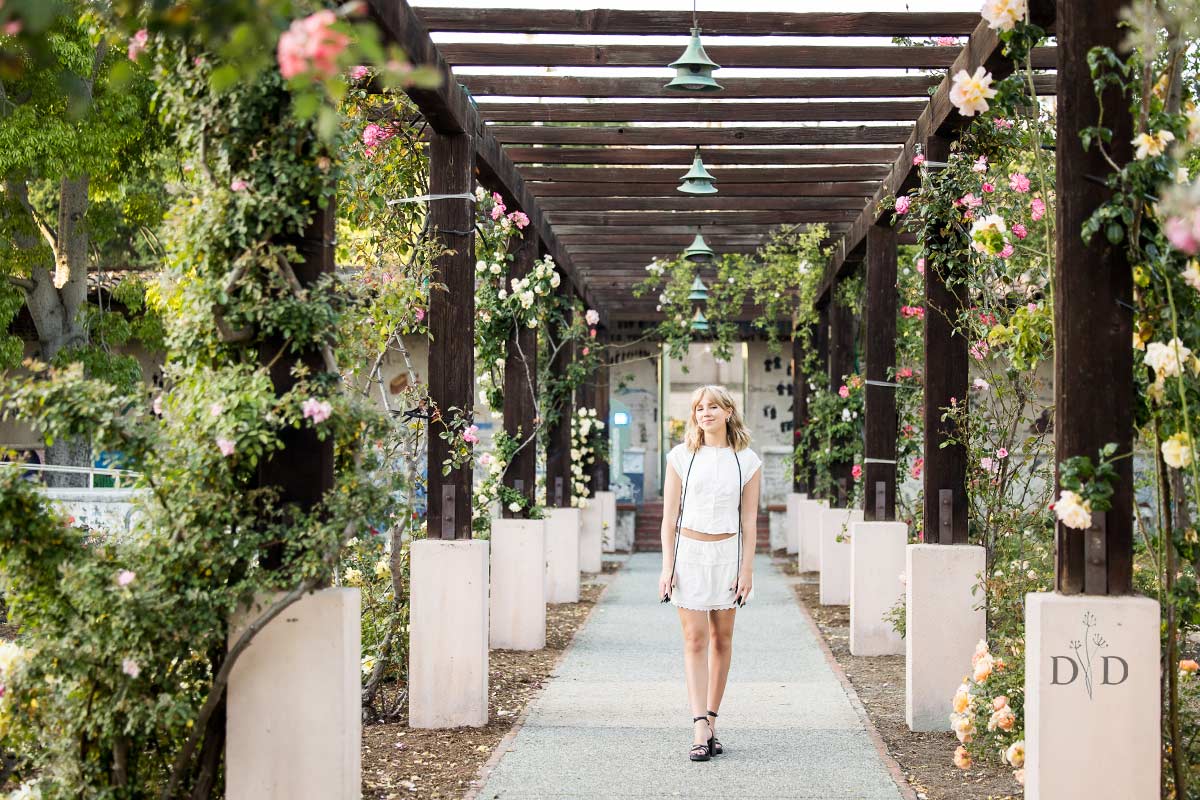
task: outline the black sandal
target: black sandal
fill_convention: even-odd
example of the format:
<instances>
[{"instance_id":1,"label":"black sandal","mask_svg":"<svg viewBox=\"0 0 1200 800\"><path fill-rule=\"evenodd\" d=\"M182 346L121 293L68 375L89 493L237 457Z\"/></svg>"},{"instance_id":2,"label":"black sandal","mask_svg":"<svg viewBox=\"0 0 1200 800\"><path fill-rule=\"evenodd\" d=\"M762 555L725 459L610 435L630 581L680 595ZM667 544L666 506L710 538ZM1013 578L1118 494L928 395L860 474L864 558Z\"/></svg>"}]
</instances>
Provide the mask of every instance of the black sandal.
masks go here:
<instances>
[{"instance_id":1,"label":"black sandal","mask_svg":"<svg viewBox=\"0 0 1200 800\"><path fill-rule=\"evenodd\" d=\"M716 739L715 734L709 740L711 755L718 755L723 754L723 747L719 741ZM717 712L712 711L708 711L707 715L715 719L718 715ZM710 731L712 729L710 723Z\"/></svg>"},{"instance_id":2,"label":"black sandal","mask_svg":"<svg viewBox=\"0 0 1200 800\"><path fill-rule=\"evenodd\" d=\"M710 760L712 752L713 740L711 734L707 744L696 744L692 746L689 755L689 759L693 761L705 761ZM704 716L698 716L693 718L693 723L703 720L708 724L706 715ZM711 725L710 727L710 735L711 733Z\"/></svg>"}]
</instances>

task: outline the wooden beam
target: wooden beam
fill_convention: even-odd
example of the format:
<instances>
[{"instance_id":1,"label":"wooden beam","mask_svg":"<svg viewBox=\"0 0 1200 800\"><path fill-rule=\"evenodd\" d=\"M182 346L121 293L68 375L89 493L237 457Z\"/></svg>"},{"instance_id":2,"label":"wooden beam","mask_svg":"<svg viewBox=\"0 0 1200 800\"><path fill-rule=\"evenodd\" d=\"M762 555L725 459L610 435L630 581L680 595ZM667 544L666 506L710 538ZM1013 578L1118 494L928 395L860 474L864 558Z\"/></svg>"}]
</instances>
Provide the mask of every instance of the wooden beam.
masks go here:
<instances>
[{"instance_id":1,"label":"wooden beam","mask_svg":"<svg viewBox=\"0 0 1200 800\"><path fill-rule=\"evenodd\" d=\"M938 85L940 77L915 75L882 77L744 78L721 77L722 99L766 98L770 99L785 98L928 97L928 89ZM667 78L636 78L559 75L483 75L468 74L455 76L475 97L500 96L527 97L548 97L659 98L670 96L664 89Z\"/></svg>"},{"instance_id":2,"label":"wooden beam","mask_svg":"<svg viewBox=\"0 0 1200 800\"><path fill-rule=\"evenodd\" d=\"M964 121L949 101L952 78L960 69L972 74L977 66L985 66L997 80L1011 74L1013 66L1002 54L1004 44L987 24L981 20L946 76L937 86L928 106L915 123L892 167L889 177L884 180L860 217L834 249L824 278L817 292L819 303L823 300L844 270L848 255L860 248L868 229L879 221L878 207L885 198L894 194L909 181L913 169L912 158L928 136L943 132ZM1053 24L1053 3L1045 0L1036 0L1030 6L1036 23L1048 28ZM1035 87L1040 94L1053 94L1056 90L1056 75L1035 76Z\"/></svg>"},{"instance_id":3,"label":"wooden beam","mask_svg":"<svg viewBox=\"0 0 1200 800\"><path fill-rule=\"evenodd\" d=\"M488 126L495 139L504 144L678 145L799 145L892 144L905 143L911 126L868 126L864 125L846 126L734 127L602 126L587 127L579 126L495 125Z\"/></svg>"},{"instance_id":4,"label":"wooden beam","mask_svg":"<svg viewBox=\"0 0 1200 800\"><path fill-rule=\"evenodd\" d=\"M572 477L571 472L571 420L574 414L574 402L571 396L562 398L558 413L548 428L546 442L546 505L552 507L570 507ZM550 373L557 380L564 380L574 358L574 344L565 344L557 350L550 364ZM563 329L555 333L560 338L572 320L573 312L568 310L563 321ZM561 285L558 292L563 293Z\"/></svg>"},{"instance_id":5,"label":"wooden beam","mask_svg":"<svg viewBox=\"0 0 1200 800\"><path fill-rule=\"evenodd\" d=\"M751 165L892 164L899 153L898 147L876 146L872 147L793 147L747 148L711 147L704 150L703 157L707 166ZM671 147L589 147L546 146L542 147L510 147L505 150L514 163L560 164L653 165L666 166L688 163L694 152L693 148Z\"/></svg>"},{"instance_id":6,"label":"wooden beam","mask_svg":"<svg viewBox=\"0 0 1200 800\"><path fill-rule=\"evenodd\" d=\"M588 225L596 227L666 225L704 226L713 225L745 225L758 224L766 226L805 222L852 221L858 214L852 210L806 210L802 211L726 212L607 212L603 213L563 211L554 212L550 216L552 224L565 226Z\"/></svg>"},{"instance_id":7,"label":"wooden beam","mask_svg":"<svg viewBox=\"0 0 1200 800\"><path fill-rule=\"evenodd\" d=\"M748 98L798 100L808 97L912 97L929 98L929 89L936 89L942 76L881 76L833 78L735 78L721 75L721 100L744 100ZM665 79L577 76L509 76L505 74L461 74L455 77L476 97L671 97L663 88ZM1038 74L1034 79L1039 92L1046 95L1055 94L1055 74Z\"/></svg>"},{"instance_id":8,"label":"wooden beam","mask_svg":"<svg viewBox=\"0 0 1200 800\"><path fill-rule=\"evenodd\" d=\"M856 320L851 307L840 302L835 296L829 304L828 372L828 387L831 392L836 392L854 370ZM848 507L850 493L852 489L852 461L839 461L830 464L831 497L837 498L837 506Z\"/></svg>"},{"instance_id":9,"label":"wooden beam","mask_svg":"<svg viewBox=\"0 0 1200 800\"><path fill-rule=\"evenodd\" d=\"M869 521L895 520L898 425L896 387L879 385L894 380L892 373L896 365L897 265L897 245L895 228L877 225L868 230L866 250L865 359L864 463L863 467L865 519ZM877 507L877 487L881 482L884 486L882 516Z\"/></svg>"},{"instance_id":10,"label":"wooden beam","mask_svg":"<svg viewBox=\"0 0 1200 800\"><path fill-rule=\"evenodd\" d=\"M914 121L926 105L925 101L908 99L831 102L740 103L736 102L669 102L539 103L479 103L479 115L485 120L511 122L706 122L729 121L739 122L852 121Z\"/></svg>"},{"instance_id":11,"label":"wooden beam","mask_svg":"<svg viewBox=\"0 0 1200 800\"><path fill-rule=\"evenodd\" d=\"M562 197L682 197L673 184L659 184L629 183L616 185L601 183L532 183L527 185L529 192L538 198L555 196ZM801 182L788 187L787 192L792 196L825 197L854 197L867 198L874 194L879 184L872 181L846 181L842 182ZM724 196L759 197L764 193L758 185L732 183L720 186L719 193Z\"/></svg>"},{"instance_id":12,"label":"wooden beam","mask_svg":"<svg viewBox=\"0 0 1200 800\"><path fill-rule=\"evenodd\" d=\"M714 42L705 45L707 55L724 68L763 67L768 68L941 69L950 68L960 47L903 46L789 45L731 45ZM589 43L583 44L543 44L535 42L446 42L439 45L441 53L452 65L474 67L517 66L661 67L674 61L683 50L680 44L662 45ZM1052 48L1042 47L1032 53L1035 69L1052 69L1057 65Z\"/></svg>"},{"instance_id":13,"label":"wooden beam","mask_svg":"<svg viewBox=\"0 0 1200 800\"><path fill-rule=\"evenodd\" d=\"M433 70L440 78L436 89L413 87L407 91L434 131L443 135L465 133L472 136L480 183L504 196L510 206L521 209L530 218L530 226L544 243L569 281L589 306L596 306L589 296L587 287L580 281L568 254L558 242L554 232L543 218L535 197L529 193L515 165L483 125L466 93L458 83L407 0L368 0L368 11L386 40L398 43L412 64ZM430 494L431 508L434 499Z\"/></svg>"},{"instance_id":14,"label":"wooden beam","mask_svg":"<svg viewBox=\"0 0 1200 800\"><path fill-rule=\"evenodd\" d=\"M645 35L657 34L678 35L691 28L692 16L688 11L599 9L585 10L504 7L488 8L451 8L423 7L418 12L429 30L462 32ZM703 32L708 36L907 36L920 37L964 35L970 33L979 19L978 13L924 12L864 12L852 13L820 12L800 13L780 12L706 11L702 13Z\"/></svg>"},{"instance_id":15,"label":"wooden beam","mask_svg":"<svg viewBox=\"0 0 1200 800\"><path fill-rule=\"evenodd\" d=\"M449 408L470 409L474 406L474 212L472 202L465 200L443 200L430 205L429 221L446 250L433 262L440 282L446 285L446 291L431 291L429 318L430 342L429 363L439 367L428 372L429 394L440 413L449 415ZM463 467L443 476L442 465L449 455L450 443L431 434L428 438L428 535L432 538L472 538L472 459ZM475 155L471 135L461 134L436 134L431 140L429 191L438 194L457 194L473 192Z\"/></svg>"},{"instance_id":16,"label":"wooden beam","mask_svg":"<svg viewBox=\"0 0 1200 800\"><path fill-rule=\"evenodd\" d=\"M573 253L577 248L591 246L610 247L617 244L627 244L634 247L643 246L672 246L685 247L695 235L689 234L656 236L628 235L625 230L611 230L605 231L598 231L590 234L565 236L561 239ZM765 237L761 234L733 235L714 236L713 241L723 246L742 245L750 246L760 244Z\"/></svg>"},{"instance_id":17,"label":"wooden beam","mask_svg":"<svg viewBox=\"0 0 1200 800\"><path fill-rule=\"evenodd\" d=\"M791 365L793 397L792 436L794 449L808 422L808 386L806 377L801 367L807 355L804 346L804 340L799 332L794 332L791 344ZM792 492L808 494L810 488L809 475L797 465L793 464Z\"/></svg>"},{"instance_id":18,"label":"wooden beam","mask_svg":"<svg viewBox=\"0 0 1200 800\"><path fill-rule=\"evenodd\" d=\"M888 167L872 165L852 165L848 166L806 166L761 168L757 167L727 168L713 173L719 193L723 186L735 184L752 184L760 187L760 195L765 192L761 184L786 184L843 181L861 181L883 179L888 173ZM555 167L526 167L523 171L525 179L530 182L639 184L656 183L678 186L690 166L690 161L675 167L583 167L577 166Z\"/></svg>"},{"instance_id":19,"label":"wooden beam","mask_svg":"<svg viewBox=\"0 0 1200 800\"><path fill-rule=\"evenodd\" d=\"M546 212L561 211L662 211L697 210L716 211L846 209L862 210L864 201L860 198L831 198L797 197L788 195L759 197L736 197L708 196L696 198L680 195L679 197L659 198L589 198L554 197L544 198L542 204Z\"/></svg>"},{"instance_id":20,"label":"wooden beam","mask_svg":"<svg viewBox=\"0 0 1200 800\"><path fill-rule=\"evenodd\" d=\"M1054 272L1055 464L1076 456L1088 456L1095 464L1101 447L1115 442L1118 457L1134 451L1134 358L1130 343L1133 333L1133 284L1125 241L1113 246L1101 232L1086 246L1079 235L1056 236L1056 268ZM1115 0L1060 0L1058 15L1059 70L1064 79L1056 125L1059 142L1079 142L1079 133L1100 118L1102 108L1116 110L1104 116L1113 135L1105 150L1120 166L1132 159L1133 122L1118 91L1110 85L1098 101L1090 77L1087 54L1093 47L1109 47L1120 52L1123 35L1118 26L1121 4ZM1092 515L1104 523L1099 530L1079 531L1056 523L1056 589L1062 593L1132 594L1133 522L1133 459L1121 457L1114 465L1118 476L1112 485L1111 511ZM1093 141L1091 148L1063 147L1056 153L1056 227L1061 232L1078 232L1097 207L1111 199L1111 191L1090 178L1109 174L1112 167Z\"/></svg>"}]
</instances>

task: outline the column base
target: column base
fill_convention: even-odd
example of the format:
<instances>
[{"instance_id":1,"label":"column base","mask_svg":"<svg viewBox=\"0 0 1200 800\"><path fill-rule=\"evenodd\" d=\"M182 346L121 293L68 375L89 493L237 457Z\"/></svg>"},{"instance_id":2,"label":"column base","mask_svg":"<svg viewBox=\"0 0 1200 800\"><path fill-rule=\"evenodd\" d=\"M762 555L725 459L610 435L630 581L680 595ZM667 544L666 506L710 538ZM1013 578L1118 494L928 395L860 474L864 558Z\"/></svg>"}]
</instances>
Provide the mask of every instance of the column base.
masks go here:
<instances>
[{"instance_id":1,"label":"column base","mask_svg":"<svg viewBox=\"0 0 1200 800\"><path fill-rule=\"evenodd\" d=\"M601 509L602 552L616 552L617 531L616 496L614 492L608 491L600 491L595 493L595 498Z\"/></svg>"},{"instance_id":2,"label":"column base","mask_svg":"<svg viewBox=\"0 0 1200 800\"><path fill-rule=\"evenodd\" d=\"M1158 799L1160 789L1160 607L1154 599L1135 596L1066 595L1055 593L1026 594L1025 797L1029 800L1063 800L1105 797L1139 800Z\"/></svg>"},{"instance_id":3,"label":"column base","mask_svg":"<svg viewBox=\"0 0 1200 800\"><path fill-rule=\"evenodd\" d=\"M954 695L964 676L971 672L971 659L978 641L986 636L986 618L984 610L975 610L978 601L972 590L986 566L984 548L972 545L911 544L906 547L906 722L912 731L936 731L951 730L949 717Z\"/></svg>"},{"instance_id":4,"label":"column base","mask_svg":"<svg viewBox=\"0 0 1200 800\"><path fill-rule=\"evenodd\" d=\"M409 725L414 728L443 728L486 725L488 718L488 638L489 634L488 579L489 542L482 540L454 540L426 539L413 542L410 549L411 592L410 604L409 705Z\"/></svg>"},{"instance_id":5,"label":"column base","mask_svg":"<svg viewBox=\"0 0 1200 800\"><path fill-rule=\"evenodd\" d=\"M580 588L580 538L581 516L578 508L548 508L545 531L546 539L545 551L546 565L545 583L547 603L578 603Z\"/></svg>"},{"instance_id":6,"label":"column base","mask_svg":"<svg viewBox=\"0 0 1200 800\"><path fill-rule=\"evenodd\" d=\"M492 521L490 591L490 647L494 649L539 650L546 646L545 548L545 520L499 519Z\"/></svg>"},{"instance_id":7,"label":"column base","mask_svg":"<svg viewBox=\"0 0 1200 800\"><path fill-rule=\"evenodd\" d=\"M905 652L904 640L883 617L904 597L905 590L900 578L906 567L905 551L909 527L903 522L854 522L851 531L850 624L849 647L852 655L863 656L899 655Z\"/></svg>"},{"instance_id":8,"label":"column base","mask_svg":"<svg viewBox=\"0 0 1200 800\"><path fill-rule=\"evenodd\" d=\"M830 508L828 501L823 499L810 499L803 502L800 509L799 566L799 572L814 572L820 570L820 522L822 510Z\"/></svg>"},{"instance_id":9,"label":"column base","mask_svg":"<svg viewBox=\"0 0 1200 800\"><path fill-rule=\"evenodd\" d=\"M858 510L832 508L822 510L820 516L820 567L819 600L821 605L850 605L850 537L852 525L863 520L863 512Z\"/></svg>"},{"instance_id":10,"label":"column base","mask_svg":"<svg viewBox=\"0 0 1200 800\"><path fill-rule=\"evenodd\" d=\"M588 573L599 573L602 569L602 510L600 505L593 497L585 501L586 505L579 509L580 513L579 567L581 572Z\"/></svg>"},{"instance_id":11,"label":"column base","mask_svg":"<svg viewBox=\"0 0 1200 800\"><path fill-rule=\"evenodd\" d=\"M227 705L225 797L235 800L260 800L264 798L295 798L302 800L357 796L361 789L361 681L360 596L358 588L330 588L304 596L262 629L238 660L230 674ZM236 642L245 628L279 596L273 596L233 621L229 642Z\"/></svg>"},{"instance_id":12,"label":"column base","mask_svg":"<svg viewBox=\"0 0 1200 800\"><path fill-rule=\"evenodd\" d=\"M807 493L789 493L787 498L786 535L786 547L788 555L798 555L800 551L800 514L803 503L807 501Z\"/></svg>"}]
</instances>

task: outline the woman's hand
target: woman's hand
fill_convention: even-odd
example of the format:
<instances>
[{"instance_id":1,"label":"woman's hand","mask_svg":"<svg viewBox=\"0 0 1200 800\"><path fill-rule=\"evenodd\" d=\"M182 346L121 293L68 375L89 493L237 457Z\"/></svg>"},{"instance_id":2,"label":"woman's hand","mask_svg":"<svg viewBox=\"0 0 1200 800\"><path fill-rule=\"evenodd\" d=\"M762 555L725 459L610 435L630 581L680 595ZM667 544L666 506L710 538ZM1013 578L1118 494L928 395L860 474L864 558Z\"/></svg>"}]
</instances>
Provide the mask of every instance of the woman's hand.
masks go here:
<instances>
[{"instance_id":1,"label":"woman's hand","mask_svg":"<svg viewBox=\"0 0 1200 800\"><path fill-rule=\"evenodd\" d=\"M664 568L660 575L659 581L658 596L661 599L669 597L673 580L673 576L671 571Z\"/></svg>"},{"instance_id":2,"label":"woman's hand","mask_svg":"<svg viewBox=\"0 0 1200 800\"><path fill-rule=\"evenodd\" d=\"M752 589L753 583L752 571L748 569L742 571L739 575L737 583L734 588L735 594L735 600L739 605L744 604L746 598Z\"/></svg>"}]
</instances>

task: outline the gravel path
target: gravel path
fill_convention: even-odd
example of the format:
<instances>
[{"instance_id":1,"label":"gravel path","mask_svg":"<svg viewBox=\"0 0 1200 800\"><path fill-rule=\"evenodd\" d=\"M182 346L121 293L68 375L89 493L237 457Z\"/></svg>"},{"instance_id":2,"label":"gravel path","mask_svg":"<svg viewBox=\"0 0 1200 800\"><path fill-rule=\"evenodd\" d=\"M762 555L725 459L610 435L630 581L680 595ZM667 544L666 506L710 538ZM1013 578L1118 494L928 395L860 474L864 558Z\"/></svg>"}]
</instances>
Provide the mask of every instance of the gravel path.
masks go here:
<instances>
[{"instance_id":1,"label":"gravel path","mask_svg":"<svg viewBox=\"0 0 1200 800\"><path fill-rule=\"evenodd\" d=\"M681 636L675 608L657 603L653 595L661 556L649 553L635 555L619 573L543 693L535 700L525 724L480 791L479 798L647 798L706 797L898 800L902 797L847 694L826 661L795 600L787 578L774 569L766 556L757 556L754 601L739 611L731 677L722 708L718 732L727 752L708 762L692 763L686 758L692 732L682 672Z\"/></svg>"}]
</instances>

